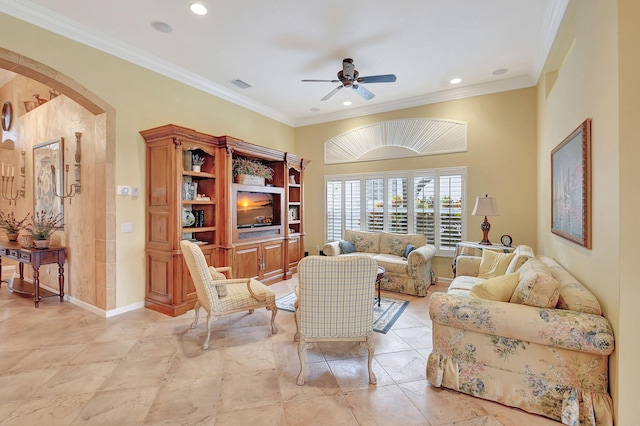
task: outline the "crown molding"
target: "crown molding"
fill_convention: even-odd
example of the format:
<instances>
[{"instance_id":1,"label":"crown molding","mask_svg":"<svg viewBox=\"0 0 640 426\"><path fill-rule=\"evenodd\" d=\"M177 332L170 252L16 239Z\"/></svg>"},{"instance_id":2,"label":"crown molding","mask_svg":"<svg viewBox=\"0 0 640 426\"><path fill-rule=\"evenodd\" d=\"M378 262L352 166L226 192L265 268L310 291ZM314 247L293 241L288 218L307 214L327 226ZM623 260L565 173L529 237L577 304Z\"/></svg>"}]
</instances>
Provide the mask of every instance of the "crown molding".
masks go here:
<instances>
[{"instance_id":1,"label":"crown molding","mask_svg":"<svg viewBox=\"0 0 640 426\"><path fill-rule=\"evenodd\" d=\"M543 70L550 51L567 8L569 0L555 0L550 3L546 11L545 17L543 21L543 26L540 33L540 39L538 55L533 65L534 70L531 77L533 81L537 83Z\"/></svg>"},{"instance_id":2,"label":"crown molding","mask_svg":"<svg viewBox=\"0 0 640 426\"><path fill-rule=\"evenodd\" d=\"M295 123L295 127L299 127L365 116L375 114L454 100L520 89L534 86L536 83L526 75L516 77L451 89L408 98L390 102L382 103L344 111L299 119Z\"/></svg>"},{"instance_id":3,"label":"crown molding","mask_svg":"<svg viewBox=\"0 0 640 426\"><path fill-rule=\"evenodd\" d=\"M89 27L80 24L61 15L52 13L35 4L22 0L0 0L0 12L4 13L57 34L114 56L213 95L290 126L294 126L294 119L290 116L282 113L245 97L229 91L215 83L185 69L172 64L133 46L119 41Z\"/></svg>"}]
</instances>

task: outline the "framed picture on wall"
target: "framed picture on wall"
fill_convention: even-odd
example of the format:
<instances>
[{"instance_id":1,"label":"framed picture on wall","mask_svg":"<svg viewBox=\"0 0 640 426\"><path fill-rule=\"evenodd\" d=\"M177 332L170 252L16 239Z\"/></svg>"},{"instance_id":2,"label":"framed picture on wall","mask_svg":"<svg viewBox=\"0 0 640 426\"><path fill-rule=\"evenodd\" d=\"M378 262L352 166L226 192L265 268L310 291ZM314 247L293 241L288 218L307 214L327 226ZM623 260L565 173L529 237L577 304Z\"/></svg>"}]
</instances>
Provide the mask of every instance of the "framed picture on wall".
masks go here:
<instances>
[{"instance_id":1,"label":"framed picture on wall","mask_svg":"<svg viewBox=\"0 0 640 426\"><path fill-rule=\"evenodd\" d=\"M552 198L551 203L552 233L560 236L587 248L591 250L591 120L587 119L555 148L551 151L551 178L552 186L551 190Z\"/></svg>"},{"instance_id":2,"label":"framed picture on wall","mask_svg":"<svg viewBox=\"0 0 640 426\"><path fill-rule=\"evenodd\" d=\"M61 191L63 184L62 167L64 163L64 140L62 137L58 139L38 144L33 147L33 159L34 213L42 211L51 212L55 215L59 214L63 215L63 206L62 199L55 195L56 191Z\"/></svg>"}]
</instances>

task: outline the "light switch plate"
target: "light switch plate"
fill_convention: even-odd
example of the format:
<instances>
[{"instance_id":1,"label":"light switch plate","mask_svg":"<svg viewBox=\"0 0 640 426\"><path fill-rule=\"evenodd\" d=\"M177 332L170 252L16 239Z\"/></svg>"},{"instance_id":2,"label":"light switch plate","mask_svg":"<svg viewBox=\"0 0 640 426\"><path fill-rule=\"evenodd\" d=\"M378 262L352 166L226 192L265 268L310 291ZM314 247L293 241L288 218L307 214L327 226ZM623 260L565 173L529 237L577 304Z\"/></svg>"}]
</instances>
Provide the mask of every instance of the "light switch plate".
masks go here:
<instances>
[{"instance_id":1,"label":"light switch plate","mask_svg":"<svg viewBox=\"0 0 640 426\"><path fill-rule=\"evenodd\" d=\"M132 231L132 223L122 223L121 227L122 233L131 233Z\"/></svg>"}]
</instances>

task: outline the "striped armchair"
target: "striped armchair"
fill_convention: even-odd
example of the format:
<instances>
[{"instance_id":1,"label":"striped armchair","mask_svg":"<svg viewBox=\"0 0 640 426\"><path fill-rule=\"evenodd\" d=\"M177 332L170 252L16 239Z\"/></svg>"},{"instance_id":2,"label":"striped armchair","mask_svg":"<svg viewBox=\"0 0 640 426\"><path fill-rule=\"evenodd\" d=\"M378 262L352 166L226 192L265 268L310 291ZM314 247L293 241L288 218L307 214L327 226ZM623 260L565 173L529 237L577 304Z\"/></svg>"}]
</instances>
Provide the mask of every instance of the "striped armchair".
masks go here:
<instances>
[{"instance_id":1,"label":"striped armchair","mask_svg":"<svg viewBox=\"0 0 640 426\"><path fill-rule=\"evenodd\" d=\"M225 270L230 272L230 268L217 268L209 266L199 246L191 242L184 240L180 244L184 258L196 288L197 296L197 301L195 305L195 319L191 326L192 330L197 327L199 310L201 306L207 313L207 337L202 347L204 350L208 349L211 331L211 318L247 310L251 313L257 308L263 307L272 311L271 322L271 334L276 334L275 318L277 313L277 308L275 302L275 293L265 285L255 279L229 279L221 272Z\"/></svg>"},{"instance_id":2,"label":"striped armchair","mask_svg":"<svg viewBox=\"0 0 640 426\"><path fill-rule=\"evenodd\" d=\"M373 333L373 310L377 269L376 261L366 256L329 257L325 256L310 256L301 260L298 267L299 285L296 289L297 298L295 315L296 329L295 339L298 343L298 354L300 361L300 370L297 380L298 385L304 385L304 353L308 343L327 341L356 341L368 349L368 363L369 383L376 384L376 378L372 368L372 360L374 352Z\"/></svg>"}]
</instances>

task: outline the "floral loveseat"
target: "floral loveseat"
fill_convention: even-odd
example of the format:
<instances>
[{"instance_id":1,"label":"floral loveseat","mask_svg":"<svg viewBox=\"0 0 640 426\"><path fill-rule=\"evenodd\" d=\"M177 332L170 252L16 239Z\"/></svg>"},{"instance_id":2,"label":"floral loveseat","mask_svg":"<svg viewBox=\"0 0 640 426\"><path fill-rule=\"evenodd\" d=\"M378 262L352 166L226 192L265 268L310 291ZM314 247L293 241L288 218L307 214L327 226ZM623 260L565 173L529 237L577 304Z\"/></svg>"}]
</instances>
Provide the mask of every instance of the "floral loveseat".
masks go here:
<instances>
[{"instance_id":1,"label":"floral loveseat","mask_svg":"<svg viewBox=\"0 0 640 426\"><path fill-rule=\"evenodd\" d=\"M379 266L385 268L385 274L380 284L382 290L386 290L420 296L425 296L430 285L436 280L432 270L431 261L436 252L435 246L426 244L426 236L415 234L395 234L383 232L372 232L345 230L344 240L328 243L323 246L323 253L328 256L368 255L374 258Z\"/></svg>"},{"instance_id":2,"label":"floral loveseat","mask_svg":"<svg viewBox=\"0 0 640 426\"><path fill-rule=\"evenodd\" d=\"M435 386L442 386L542 415L570 425L613 425L613 404L608 392L608 358L614 348L614 334L608 321L604 318L599 304L595 296L555 261L547 257L530 258L514 275L504 276L504 281L513 277L517 285L509 301L488 300L474 296L474 287L489 282L476 277L459 276L452 282L447 293L433 293L430 307L430 316L433 322L433 349L428 359L426 372L428 381ZM538 279L547 284L555 282L557 286L532 302L526 294L538 283ZM544 307L531 306L540 303L548 305Z\"/></svg>"}]
</instances>

